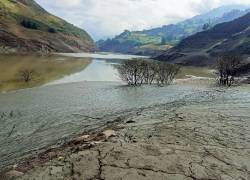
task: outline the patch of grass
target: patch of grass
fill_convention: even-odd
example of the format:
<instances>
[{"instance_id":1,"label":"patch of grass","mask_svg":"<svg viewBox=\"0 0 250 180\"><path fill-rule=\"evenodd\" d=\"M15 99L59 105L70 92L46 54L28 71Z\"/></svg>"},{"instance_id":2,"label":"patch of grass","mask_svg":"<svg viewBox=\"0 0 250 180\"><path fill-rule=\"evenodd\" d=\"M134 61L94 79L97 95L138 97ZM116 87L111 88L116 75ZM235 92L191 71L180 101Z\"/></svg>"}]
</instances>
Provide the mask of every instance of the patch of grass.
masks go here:
<instances>
[{"instance_id":1,"label":"patch of grass","mask_svg":"<svg viewBox=\"0 0 250 180\"><path fill-rule=\"evenodd\" d=\"M85 68L90 64L91 60L87 58L73 58L69 57L49 56L24 56L6 55L2 55L0 58L0 91L7 91L28 88L33 87L40 86L47 83L61 78L66 75L81 71ZM19 72L27 69L34 71L31 81L27 83L21 80Z\"/></svg>"},{"instance_id":2,"label":"patch of grass","mask_svg":"<svg viewBox=\"0 0 250 180\"><path fill-rule=\"evenodd\" d=\"M161 38L156 36L150 36L145 34L139 33L135 33L133 32L131 33L125 37L123 37L119 40L123 42L124 41L132 41L136 42L141 45L152 44L159 44L161 42Z\"/></svg>"},{"instance_id":3,"label":"patch of grass","mask_svg":"<svg viewBox=\"0 0 250 180\"><path fill-rule=\"evenodd\" d=\"M160 45L150 44L146 44L148 45L141 46L137 49L142 50L166 50L171 48L173 46L167 45Z\"/></svg>"},{"instance_id":4,"label":"patch of grass","mask_svg":"<svg viewBox=\"0 0 250 180\"><path fill-rule=\"evenodd\" d=\"M214 74L212 69L197 67L189 67L183 66L181 69L181 70L177 76L177 79L189 78L186 76L189 75L200 77L205 77L212 78L216 77L215 74Z\"/></svg>"}]
</instances>

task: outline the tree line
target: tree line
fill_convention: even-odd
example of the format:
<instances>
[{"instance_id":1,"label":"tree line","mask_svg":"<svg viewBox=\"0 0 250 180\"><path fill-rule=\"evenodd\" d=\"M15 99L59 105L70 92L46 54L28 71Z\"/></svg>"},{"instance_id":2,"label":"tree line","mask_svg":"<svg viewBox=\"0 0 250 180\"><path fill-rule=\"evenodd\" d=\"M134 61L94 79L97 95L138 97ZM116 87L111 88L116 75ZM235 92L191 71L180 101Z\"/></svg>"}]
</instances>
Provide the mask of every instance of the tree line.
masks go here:
<instances>
[{"instance_id":1,"label":"tree line","mask_svg":"<svg viewBox=\"0 0 250 180\"><path fill-rule=\"evenodd\" d=\"M178 73L180 72L181 68L179 65L171 64L164 62L155 61L151 60L137 59L129 60L123 61L120 65L116 65L118 72L120 78L129 85L136 86L140 86L144 84L150 84L167 85L171 84ZM215 65L218 84L224 86L232 86L236 81L239 78L245 73L249 73L250 69L248 68L250 64L244 64L243 58L241 56L237 55L230 54L226 54L218 57Z\"/></svg>"},{"instance_id":2,"label":"tree line","mask_svg":"<svg viewBox=\"0 0 250 180\"><path fill-rule=\"evenodd\" d=\"M176 76L180 70L180 66L163 62L154 61L139 59L135 59L133 60L129 60L123 61L120 65L116 65L120 78L124 81L129 85L137 86L141 86L143 84L151 84L166 85L171 84Z\"/></svg>"}]
</instances>

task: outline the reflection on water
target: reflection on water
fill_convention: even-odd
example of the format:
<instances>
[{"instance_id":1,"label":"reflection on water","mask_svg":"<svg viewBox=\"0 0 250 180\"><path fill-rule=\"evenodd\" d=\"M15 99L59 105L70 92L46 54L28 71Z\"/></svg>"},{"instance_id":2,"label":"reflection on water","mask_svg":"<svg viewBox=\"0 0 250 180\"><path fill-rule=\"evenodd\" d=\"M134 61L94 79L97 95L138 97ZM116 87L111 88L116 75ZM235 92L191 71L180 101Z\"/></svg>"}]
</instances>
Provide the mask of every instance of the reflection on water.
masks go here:
<instances>
[{"instance_id":1,"label":"reflection on water","mask_svg":"<svg viewBox=\"0 0 250 180\"><path fill-rule=\"evenodd\" d=\"M88 66L92 59L86 58L65 57L59 56L51 56L19 55L0 55L0 91L7 91L28 88L42 85L47 83L61 78L67 75L81 71ZM29 82L25 82L21 73L21 72L30 72L31 77Z\"/></svg>"},{"instance_id":2,"label":"reflection on water","mask_svg":"<svg viewBox=\"0 0 250 180\"><path fill-rule=\"evenodd\" d=\"M62 55L68 57L88 57L92 58L92 61L90 65L85 69L80 72L75 73L53 82L52 82L47 85L61 84L74 82L89 81L97 81L116 82L121 81L118 74L117 69L113 65L118 64L123 61L127 59L140 58L149 58L145 56L126 55L118 54L98 53L100 54L80 53L62 53L59 55ZM177 76L178 79L186 79L190 77L190 75L199 77L214 78L214 74L212 70L207 68L193 67L182 67L180 72Z\"/></svg>"},{"instance_id":3,"label":"reflection on water","mask_svg":"<svg viewBox=\"0 0 250 180\"><path fill-rule=\"evenodd\" d=\"M99 53L94 54L86 53L60 53L60 55L68 57L87 57L92 59L92 61L90 65L85 69L80 72L75 73L53 82L52 82L47 85L61 84L74 82L89 81L98 81L115 82L120 81L117 70L114 66L115 64L119 64L121 61L136 58L149 58L145 56L125 55L121 54Z\"/></svg>"},{"instance_id":4,"label":"reflection on water","mask_svg":"<svg viewBox=\"0 0 250 180\"><path fill-rule=\"evenodd\" d=\"M49 83L49 85L58 84L69 83L73 82L90 81L111 81L115 82L120 81L117 70L114 67L114 65L119 63L122 60L116 60L116 62L115 63L110 60L100 60L94 59L89 66L85 69L81 71L74 74L72 74L56 81Z\"/></svg>"},{"instance_id":5,"label":"reflection on water","mask_svg":"<svg viewBox=\"0 0 250 180\"><path fill-rule=\"evenodd\" d=\"M125 59L140 58L141 56L126 55L114 54L105 54L75 53L70 53L64 54L45 56L31 55L0 55L0 92L14 90L29 88L44 85L44 84L49 85L75 82L86 81L119 81L116 70L113 65ZM26 83L19 74L23 71L33 72L31 81Z\"/></svg>"},{"instance_id":6,"label":"reflection on water","mask_svg":"<svg viewBox=\"0 0 250 180\"><path fill-rule=\"evenodd\" d=\"M108 60L115 59L121 59L125 60L125 59L142 58L150 58L146 56L127 55L123 54L101 53L59 53L59 55L67 56L72 57L85 57L97 59L107 59L105 60L110 59Z\"/></svg>"}]
</instances>

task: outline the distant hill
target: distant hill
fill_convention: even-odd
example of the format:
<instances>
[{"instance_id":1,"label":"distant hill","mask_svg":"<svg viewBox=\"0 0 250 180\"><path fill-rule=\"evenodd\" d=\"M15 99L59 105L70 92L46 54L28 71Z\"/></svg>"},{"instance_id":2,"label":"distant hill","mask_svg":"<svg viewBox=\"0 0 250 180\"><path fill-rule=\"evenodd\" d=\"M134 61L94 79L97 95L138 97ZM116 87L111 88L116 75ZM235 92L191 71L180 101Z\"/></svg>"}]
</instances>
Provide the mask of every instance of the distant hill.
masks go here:
<instances>
[{"instance_id":1,"label":"distant hill","mask_svg":"<svg viewBox=\"0 0 250 180\"><path fill-rule=\"evenodd\" d=\"M53 52L69 52L90 51L94 51L94 43L91 37L83 30L49 13L41 7L33 0L0 0L0 53L13 52L40 52L44 53Z\"/></svg>"},{"instance_id":2,"label":"distant hill","mask_svg":"<svg viewBox=\"0 0 250 180\"><path fill-rule=\"evenodd\" d=\"M176 45L183 39L198 32L210 29L217 24L230 21L235 19L244 15L249 11L245 10L249 7L246 6L236 5L230 6L224 6L213 10L209 12L192 18L184 21L177 24L173 24L160 27L148 30L140 31L125 31L121 34L112 39L103 40L96 42L97 48L101 51L106 51L115 52L136 54L145 55L154 55L158 53L162 53L166 50Z\"/></svg>"},{"instance_id":3,"label":"distant hill","mask_svg":"<svg viewBox=\"0 0 250 180\"><path fill-rule=\"evenodd\" d=\"M248 57L250 56L250 12L244 16L229 22L223 23L217 25L211 29L203 32L200 32L187 38L183 40L175 47L156 57L155 59L181 64L188 65L204 66L213 64L216 57L225 53L238 54Z\"/></svg>"}]
</instances>

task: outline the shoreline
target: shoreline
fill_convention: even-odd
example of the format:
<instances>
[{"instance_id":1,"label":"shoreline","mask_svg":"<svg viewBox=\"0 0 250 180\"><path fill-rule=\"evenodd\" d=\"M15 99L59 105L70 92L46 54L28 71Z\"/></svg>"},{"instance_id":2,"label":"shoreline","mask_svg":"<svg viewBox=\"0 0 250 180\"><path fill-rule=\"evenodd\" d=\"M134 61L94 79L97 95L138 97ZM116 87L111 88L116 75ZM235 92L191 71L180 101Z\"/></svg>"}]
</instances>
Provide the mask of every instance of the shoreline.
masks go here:
<instances>
[{"instance_id":1,"label":"shoreline","mask_svg":"<svg viewBox=\"0 0 250 180\"><path fill-rule=\"evenodd\" d=\"M134 148L140 148L142 145L150 148L150 156L156 164L160 163L158 157L170 158L173 156L167 154L163 156L161 152L164 148L171 149L182 148L181 152L191 153L198 148L201 154L206 153L211 154L210 156L218 158L222 161L227 161L221 158L226 155L223 151L232 153L231 151L238 151L244 154L250 152L243 150L247 145L250 149L250 144L243 144L235 135L241 132L234 131L231 135L227 133L236 144L230 142L222 132L216 130L221 128L225 130L230 130L230 126L222 128L223 123L234 122L231 128L241 128L233 125L234 123L248 123L246 120L250 118L248 111L250 102L246 101L244 105L246 109L242 108L243 104L235 104L228 110L222 107L218 103L222 97L227 105L235 101L227 98L229 92L215 90L206 90L198 96L188 97L192 100L184 101L181 100L166 104L156 105L118 114L114 116L114 121L110 121L101 128L92 132L82 134L72 139L60 147L56 148L48 149L35 157L29 159L18 165L15 165L3 173L15 174L24 175L19 177L30 179L32 176L41 174L44 169L57 167L54 163L61 163L63 167L68 160L72 160L72 156L78 156L84 152L88 152L87 157L94 152L100 152L101 154L112 147L122 152L127 153L128 158L130 156L134 157L134 153L128 152L121 147ZM138 168L133 167L128 169L145 174L150 177L150 171L160 177L166 177L166 170L157 170L147 167ZM110 166L110 163L107 167L102 164L102 168L109 168L102 171L100 177L104 176L111 177L112 173L103 173L103 171L110 171L112 168L119 169L119 173L113 175L117 177L124 172L128 171L127 167L123 165ZM176 173L178 177L191 178L191 175L198 179L198 176L194 172L199 173L204 172L198 168L191 174L185 173ZM243 99L240 96L242 88L236 87L227 91L232 91L235 98ZM233 112L229 111L241 110L243 115L238 122L239 117L235 116ZM201 136L211 136L210 143L205 145ZM215 136L204 133L207 131L215 131L221 135L217 135L220 141ZM212 151L219 149L224 149L219 156ZM247 90L243 90L250 98L250 94ZM193 140L184 138L186 136L191 136ZM47 178L55 176L48 173ZM220 117L223 117L223 122L218 121ZM185 154L180 153L180 159ZM166 126L167 130L160 130ZM108 136L104 133L108 129ZM233 167L230 162L227 166ZM96 166L90 165L93 170ZM87 176L83 172L82 177ZM204 127L207 123L211 125ZM185 128L192 128L192 131ZM156 128L158 131L151 131ZM171 141L179 141L180 143L173 142ZM199 118L204 116L204 120ZM148 142L148 138L153 140ZM232 158L229 154L227 158ZM102 159L102 163L107 162ZM166 133L169 135L161 136ZM211 161L216 164L219 162ZM61 160L66 158L67 161ZM202 107L202 111L198 110ZM209 170L214 173L216 171ZM63 173L59 176L63 177ZM242 161L238 162L245 164ZM160 171L163 174L159 175ZM142 163L140 159L137 160ZM245 131L243 128L241 131ZM232 162L236 161L232 159ZM180 132L181 136L178 135Z\"/></svg>"},{"instance_id":2,"label":"shoreline","mask_svg":"<svg viewBox=\"0 0 250 180\"><path fill-rule=\"evenodd\" d=\"M41 88L48 86L55 86L69 84L79 83L88 82L92 83L91 82L95 83L99 82L106 83L119 83L122 85L128 86L127 84L122 81L85 81L73 82L63 83L53 84L53 82L55 82L68 76L65 76L61 78L45 84L38 86L31 87L18 89L14 90L4 91L0 91L0 94L13 93L21 91L36 89ZM205 77L200 77L191 75L187 75L186 78L181 78L175 79L171 85L187 83L190 84L194 83L194 84L198 82L202 82L202 84L213 84L213 81L215 86L216 84L215 78ZM157 86L157 84L152 84L152 86ZM191 76L193 77L188 77ZM78 73L77 71L76 73ZM168 84L167 86L169 86Z\"/></svg>"}]
</instances>

